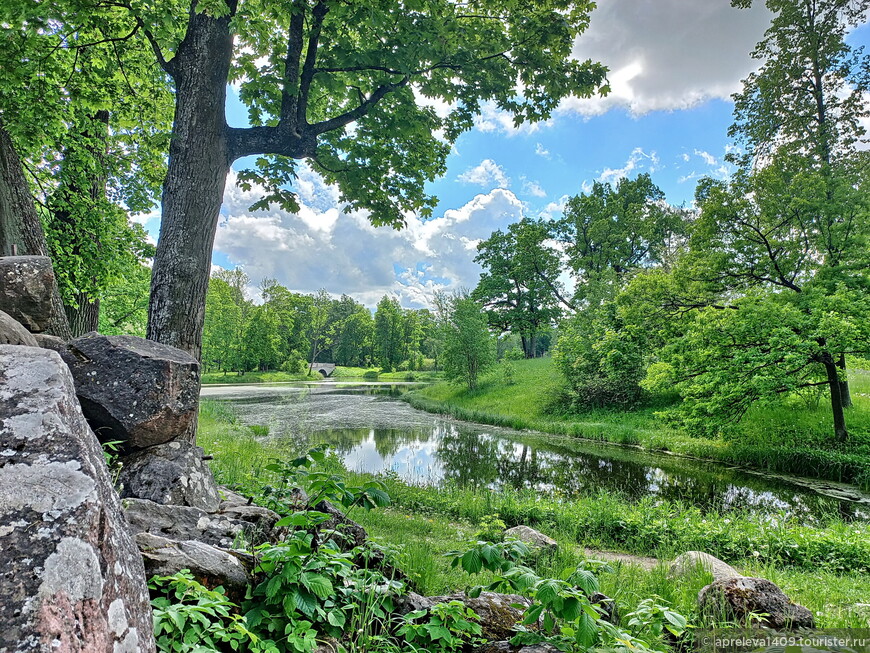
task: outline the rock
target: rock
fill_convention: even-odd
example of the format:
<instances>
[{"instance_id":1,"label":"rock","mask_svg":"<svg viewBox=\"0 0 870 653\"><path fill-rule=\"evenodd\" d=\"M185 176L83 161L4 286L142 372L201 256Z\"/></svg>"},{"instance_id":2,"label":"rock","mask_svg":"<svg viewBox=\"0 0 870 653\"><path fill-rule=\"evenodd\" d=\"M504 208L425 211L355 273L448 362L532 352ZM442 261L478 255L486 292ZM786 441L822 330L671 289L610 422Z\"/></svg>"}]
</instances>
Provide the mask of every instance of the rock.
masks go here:
<instances>
[{"instance_id":1,"label":"rock","mask_svg":"<svg viewBox=\"0 0 870 653\"><path fill-rule=\"evenodd\" d=\"M0 311L0 345L22 345L32 347L37 347L38 345L32 334L27 331L22 325L5 312Z\"/></svg>"},{"instance_id":2,"label":"rock","mask_svg":"<svg viewBox=\"0 0 870 653\"><path fill-rule=\"evenodd\" d=\"M251 537L245 530L251 528L249 524L218 514L210 514L198 508L188 506L159 504L149 500L129 498L123 500L126 516L133 534L144 532L175 540L196 540L224 548L236 548Z\"/></svg>"},{"instance_id":3,"label":"rock","mask_svg":"<svg viewBox=\"0 0 870 653\"><path fill-rule=\"evenodd\" d=\"M238 558L228 552L199 541L176 541L149 533L136 534L135 540L141 552L148 576L158 575L162 576L171 575L184 569L190 570L198 581L210 588L221 586L227 589L243 590L249 582L248 572Z\"/></svg>"},{"instance_id":4,"label":"rock","mask_svg":"<svg viewBox=\"0 0 870 653\"><path fill-rule=\"evenodd\" d=\"M106 336L90 333L69 342L63 356L72 371L83 412L101 441L123 441L127 449L134 450L162 444L185 435L195 423L199 389L199 363L187 353L172 347L132 336Z\"/></svg>"},{"instance_id":5,"label":"rock","mask_svg":"<svg viewBox=\"0 0 870 653\"><path fill-rule=\"evenodd\" d=\"M122 496L147 499L158 503L197 507L208 512L213 512L218 509L221 499L210 468L203 460L204 450L185 441L174 441L136 452L121 459L123 464L118 481L123 484Z\"/></svg>"},{"instance_id":6,"label":"rock","mask_svg":"<svg viewBox=\"0 0 870 653\"><path fill-rule=\"evenodd\" d=\"M276 522L280 519L280 515L272 510L256 505L226 506L225 508L221 503L221 507L215 515L222 516L237 521L245 522L250 524L249 532L255 532L265 534L270 533L273 529Z\"/></svg>"},{"instance_id":7,"label":"rock","mask_svg":"<svg viewBox=\"0 0 870 653\"><path fill-rule=\"evenodd\" d=\"M334 533L343 549L347 550L364 545L368 537L365 529L360 525L349 519L339 510L324 500L314 506L313 510L329 514L331 518L319 526L319 531L325 534Z\"/></svg>"},{"instance_id":8,"label":"rock","mask_svg":"<svg viewBox=\"0 0 870 653\"><path fill-rule=\"evenodd\" d=\"M345 650L341 645L339 641L328 636L325 640L319 641L317 646L312 653L339 653Z\"/></svg>"},{"instance_id":9,"label":"rock","mask_svg":"<svg viewBox=\"0 0 870 653\"><path fill-rule=\"evenodd\" d=\"M757 624L766 626L777 630L805 628L813 628L815 624L814 616L808 609L789 600L779 587L769 580L749 577L733 577L715 581L701 590L697 598L702 614L714 615L718 618L724 614L725 618L740 624L745 624L751 613L769 615Z\"/></svg>"},{"instance_id":10,"label":"rock","mask_svg":"<svg viewBox=\"0 0 870 653\"><path fill-rule=\"evenodd\" d=\"M700 567L706 570L712 574L714 581L719 580L742 577L742 576L736 569L719 559L709 554L699 551L689 551L678 556L670 565L668 575L672 578L685 575L694 571Z\"/></svg>"},{"instance_id":11,"label":"rock","mask_svg":"<svg viewBox=\"0 0 870 653\"><path fill-rule=\"evenodd\" d=\"M472 609L478 616L482 631L481 637L488 640L507 640L515 634L513 628L522 619L524 611L531 603L530 599L517 595L509 595L490 592L482 592L480 596L476 598L469 597L463 593L459 592L447 596L425 597L426 609L436 604L457 600L461 601L468 608ZM523 606L518 608L513 605Z\"/></svg>"},{"instance_id":12,"label":"rock","mask_svg":"<svg viewBox=\"0 0 870 653\"><path fill-rule=\"evenodd\" d=\"M602 618L612 624L619 625L619 617L617 605L615 600L600 592L594 592L589 598L590 603L599 607L603 611Z\"/></svg>"},{"instance_id":13,"label":"rock","mask_svg":"<svg viewBox=\"0 0 870 653\"><path fill-rule=\"evenodd\" d=\"M60 353L66 350L66 341L59 337L42 333L33 334L33 337L39 347L56 351Z\"/></svg>"},{"instance_id":14,"label":"rock","mask_svg":"<svg viewBox=\"0 0 870 653\"><path fill-rule=\"evenodd\" d=\"M130 535L119 500L113 488L100 446L80 411L71 375L56 352L28 347L0 345L0 553L0 651L59 651L79 653L143 652L154 651L151 610L142 559Z\"/></svg>"},{"instance_id":15,"label":"rock","mask_svg":"<svg viewBox=\"0 0 870 653\"><path fill-rule=\"evenodd\" d=\"M558 543L553 539L528 526L523 525L519 525L504 531L505 537L511 537L521 541L535 548L546 551L555 551L558 547Z\"/></svg>"},{"instance_id":16,"label":"rock","mask_svg":"<svg viewBox=\"0 0 870 653\"><path fill-rule=\"evenodd\" d=\"M253 500L235 492L224 486L219 486L218 491L221 498L221 501L219 509L223 510L227 507L234 507L238 506L251 505Z\"/></svg>"},{"instance_id":17,"label":"rock","mask_svg":"<svg viewBox=\"0 0 870 653\"><path fill-rule=\"evenodd\" d=\"M520 647L516 647L512 645L507 641L498 641L496 642L489 642L475 649L474 653L561 653L559 649L548 643L540 643L535 645Z\"/></svg>"},{"instance_id":18,"label":"rock","mask_svg":"<svg viewBox=\"0 0 870 653\"><path fill-rule=\"evenodd\" d=\"M47 257L35 256L0 257L0 310L8 314L32 333L46 332L53 317L52 312L51 292L54 285L54 275L51 260Z\"/></svg>"}]
</instances>

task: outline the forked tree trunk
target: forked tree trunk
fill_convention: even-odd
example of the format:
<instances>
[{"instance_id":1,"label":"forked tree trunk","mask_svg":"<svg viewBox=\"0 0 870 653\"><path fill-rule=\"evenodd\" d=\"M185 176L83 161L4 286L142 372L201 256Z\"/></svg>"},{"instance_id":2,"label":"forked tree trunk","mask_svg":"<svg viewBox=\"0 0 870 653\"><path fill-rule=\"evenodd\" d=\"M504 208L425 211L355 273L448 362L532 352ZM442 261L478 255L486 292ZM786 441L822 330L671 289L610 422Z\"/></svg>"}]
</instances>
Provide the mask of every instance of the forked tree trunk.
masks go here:
<instances>
[{"instance_id":1,"label":"forked tree trunk","mask_svg":"<svg viewBox=\"0 0 870 653\"><path fill-rule=\"evenodd\" d=\"M187 32L171 63L176 87L176 104L167 175L162 196L163 217L153 268L147 334L150 339L185 350L199 360L201 353L202 329L212 250L223 195L231 163L225 114L226 88L232 51L229 17L214 19L202 13L192 13Z\"/></svg>"},{"instance_id":2,"label":"forked tree trunk","mask_svg":"<svg viewBox=\"0 0 870 653\"><path fill-rule=\"evenodd\" d=\"M17 255L27 255L48 256L48 250L43 229L33 201L18 153L8 133L0 121L0 255L6 256ZM66 340L72 338L57 285L55 281L51 295L51 311L52 317L46 332Z\"/></svg>"}]
</instances>

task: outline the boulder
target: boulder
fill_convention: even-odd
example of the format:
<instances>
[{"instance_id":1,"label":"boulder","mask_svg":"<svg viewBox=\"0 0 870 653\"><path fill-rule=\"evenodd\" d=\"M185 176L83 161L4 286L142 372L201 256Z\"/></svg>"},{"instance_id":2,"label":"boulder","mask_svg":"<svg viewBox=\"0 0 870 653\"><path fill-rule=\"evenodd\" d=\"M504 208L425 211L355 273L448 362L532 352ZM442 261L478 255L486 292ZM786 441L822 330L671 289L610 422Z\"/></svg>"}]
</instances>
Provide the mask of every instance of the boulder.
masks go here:
<instances>
[{"instance_id":1,"label":"boulder","mask_svg":"<svg viewBox=\"0 0 870 653\"><path fill-rule=\"evenodd\" d=\"M254 532L262 534L268 534L273 530L276 523L280 518L277 513L269 509L257 505L225 506L222 504L215 516L224 517L229 519L246 523L250 525L249 532Z\"/></svg>"},{"instance_id":2,"label":"boulder","mask_svg":"<svg viewBox=\"0 0 870 653\"><path fill-rule=\"evenodd\" d=\"M680 555L670 564L668 573L671 578L682 576L701 568L711 573L714 581L742 577L736 569L719 559L709 554L699 551L689 551Z\"/></svg>"},{"instance_id":3,"label":"boulder","mask_svg":"<svg viewBox=\"0 0 870 653\"><path fill-rule=\"evenodd\" d=\"M0 311L0 345L22 345L37 348L38 344L33 335L7 313Z\"/></svg>"},{"instance_id":4,"label":"boulder","mask_svg":"<svg viewBox=\"0 0 870 653\"><path fill-rule=\"evenodd\" d=\"M136 534L136 542L141 552L145 567L149 577L154 575L167 576L185 569L190 570L198 581L210 588L221 586L229 590L243 590L249 582L248 572L238 558L230 553L200 541L176 541L149 533Z\"/></svg>"},{"instance_id":5,"label":"boulder","mask_svg":"<svg viewBox=\"0 0 870 653\"><path fill-rule=\"evenodd\" d=\"M589 596L590 603L600 608L602 612L602 618L612 624L619 625L619 617L617 605L614 599L600 592L595 592Z\"/></svg>"},{"instance_id":6,"label":"boulder","mask_svg":"<svg viewBox=\"0 0 870 653\"><path fill-rule=\"evenodd\" d=\"M343 549L347 550L364 545L368 537L365 529L357 523L349 519L339 510L324 500L314 506L313 510L331 515L330 519L321 524L319 531L325 534L334 533Z\"/></svg>"},{"instance_id":7,"label":"boulder","mask_svg":"<svg viewBox=\"0 0 870 653\"><path fill-rule=\"evenodd\" d=\"M129 450L143 449L185 436L195 425L199 388L199 363L187 353L173 347L131 336L106 336L90 333L70 341L63 355L73 375L84 414L101 441L122 441Z\"/></svg>"},{"instance_id":8,"label":"boulder","mask_svg":"<svg viewBox=\"0 0 870 653\"><path fill-rule=\"evenodd\" d=\"M37 348L0 345L0 559L0 651L59 651L79 653L153 652L152 616L142 559L129 532L119 500L113 488L99 443L84 418L77 401L72 377L57 352Z\"/></svg>"},{"instance_id":9,"label":"boulder","mask_svg":"<svg viewBox=\"0 0 870 653\"><path fill-rule=\"evenodd\" d=\"M209 544L226 548L235 548L250 539L246 530L251 528L249 524L218 514L210 514L196 507L177 505L165 505L142 499L127 498L123 500L126 516L133 534L145 532L175 540L196 540Z\"/></svg>"},{"instance_id":10,"label":"boulder","mask_svg":"<svg viewBox=\"0 0 870 653\"><path fill-rule=\"evenodd\" d=\"M147 499L158 503L197 507L208 512L216 511L222 501L211 470L203 459L204 453L202 449L183 440L170 442L145 449L123 457L119 481L123 486L121 496Z\"/></svg>"},{"instance_id":11,"label":"boulder","mask_svg":"<svg viewBox=\"0 0 870 653\"><path fill-rule=\"evenodd\" d=\"M504 531L505 537L517 539L532 547L545 551L555 551L558 547L558 543L553 539L528 526L523 525L519 525Z\"/></svg>"},{"instance_id":12,"label":"boulder","mask_svg":"<svg viewBox=\"0 0 870 653\"><path fill-rule=\"evenodd\" d=\"M507 640L515 634L513 628L522 619L524 611L531 603L530 599L517 595L509 595L490 592L482 592L479 597L472 598L460 592L445 596L423 597L419 594L411 593L396 600L398 614L406 614L416 610L429 609L436 604L456 600L460 601L478 615L482 630L481 637L488 640Z\"/></svg>"},{"instance_id":13,"label":"boulder","mask_svg":"<svg viewBox=\"0 0 870 653\"><path fill-rule=\"evenodd\" d=\"M700 609L703 614L713 615L718 618L724 617L739 624L746 624L750 614L764 614L769 615L755 625L763 625L777 630L805 628L813 628L815 624L814 615L805 607L792 602L777 585L766 579L747 577L733 577L714 581L699 592L698 599Z\"/></svg>"},{"instance_id":14,"label":"boulder","mask_svg":"<svg viewBox=\"0 0 870 653\"><path fill-rule=\"evenodd\" d=\"M51 261L48 257L38 256L12 256L0 258L0 311L7 313L32 333L47 331L52 320L52 289L54 285L54 275Z\"/></svg>"},{"instance_id":15,"label":"boulder","mask_svg":"<svg viewBox=\"0 0 870 653\"><path fill-rule=\"evenodd\" d=\"M474 653L561 653L560 649L546 642L527 646L513 646L507 641L499 641L495 642L489 642L475 649Z\"/></svg>"},{"instance_id":16,"label":"boulder","mask_svg":"<svg viewBox=\"0 0 870 653\"><path fill-rule=\"evenodd\" d=\"M33 334L33 337L39 347L56 351L60 353L66 350L66 341L59 337L42 333Z\"/></svg>"}]
</instances>

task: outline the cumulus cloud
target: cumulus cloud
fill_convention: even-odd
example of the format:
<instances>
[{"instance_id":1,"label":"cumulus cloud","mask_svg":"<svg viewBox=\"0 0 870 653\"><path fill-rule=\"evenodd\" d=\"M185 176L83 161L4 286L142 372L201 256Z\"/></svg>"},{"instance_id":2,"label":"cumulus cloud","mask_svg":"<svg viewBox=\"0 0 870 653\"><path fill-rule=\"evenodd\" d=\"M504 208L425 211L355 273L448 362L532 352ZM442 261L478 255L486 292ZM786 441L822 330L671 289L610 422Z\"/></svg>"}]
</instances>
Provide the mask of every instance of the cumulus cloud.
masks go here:
<instances>
[{"instance_id":1,"label":"cumulus cloud","mask_svg":"<svg viewBox=\"0 0 870 653\"><path fill-rule=\"evenodd\" d=\"M648 155L642 148L638 147L633 149L628 159L623 167L619 168L606 168L599 176L597 180L604 183L615 183L624 178L644 172L652 173L659 169L659 158L654 150Z\"/></svg>"},{"instance_id":2,"label":"cumulus cloud","mask_svg":"<svg viewBox=\"0 0 870 653\"><path fill-rule=\"evenodd\" d=\"M536 155L546 159L551 159L551 152L547 149L539 142L535 145L535 153Z\"/></svg>"},{"instance_id":3,"label":"cumulus cloud","mask_svg":"<svg viewBox=\"0 0 870 653\"><path fill-rule=\"evenodd\" d=\"M494 186L506 188L510 185L510 181L503 168L491 159L484 159L480 164L468 169L457 177L458 181L469 184L473 184L483 186Z\"/></svg>"},{"instance_id":4,"label":"cumulus cloud","mask_svg":"<svg viewBox=\"0 0 870 653\"><path fill-rule=\"evenodd\" d=\"M712 98L728 99L740 86L740 81L758 65L749 55L769 24L770 14L761 2L753 3L752 9L734 9L728 0L612 0L599 5L592 13L590 27L575 43L574 54L582 60L589 58L600 61L609 67L612 92L607 98L567 101L562 109L588 115L597 115L615 107L626 107L635 115L651 111L686 108Z\"/></svg>"},{"instance_id":5,"label":"cumulus cloud","mask_svg":"<svg viewBox=\"0 0 870 653\"><path fill-rule=\"evenodd\" d=\"M524 179L522 189L524 193L534 197L543 198L547 196L547 194L538 181L532 180Z\"/></svg>"},{"instance_id":6,"label":"cumulus cloud","mask_svg":"<svg viewBox=\"0 0 870 653\"><path fill-rule=\"evenodd\" d=\"M510 190L496 189L476 196L462 207L445 211L443 215L427 220L409 215L407 227L399 231L386 227L373 227L363 212L341 213L337 204L313 206L300 194L300 212L292 213L276 210L250 212L249 208L259 195L256 187L247 193L236 186L234 173L230 177L224 199L223 216L216 235L215 248L234 264L242 264L254 283L271 276L295 292L312 292L322 287L335 295L346 293L372 308L385 293L398 297L404 306L428 306L436 290L451 291L476 285L481 268L473 261L478 243L494 231L520 219L523 214L523 204ZM306 177L312 184L307 198L328 198L334 191L322 183L316 173L305 171Z\"/></svg>"}]
</instances>

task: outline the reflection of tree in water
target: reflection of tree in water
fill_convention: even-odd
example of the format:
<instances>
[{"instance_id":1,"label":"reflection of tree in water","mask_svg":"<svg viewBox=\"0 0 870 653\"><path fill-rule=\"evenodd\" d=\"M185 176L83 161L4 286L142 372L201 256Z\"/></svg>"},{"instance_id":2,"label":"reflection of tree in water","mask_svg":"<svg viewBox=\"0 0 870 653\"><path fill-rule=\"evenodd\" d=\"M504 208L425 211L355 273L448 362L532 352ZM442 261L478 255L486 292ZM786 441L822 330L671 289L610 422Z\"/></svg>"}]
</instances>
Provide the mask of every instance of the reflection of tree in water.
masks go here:
<instances>
[{"instance_id":1,"label":"reflection of tree in water","mask_svg":"<svg viewBox=\"0 0 870 653\"><path fill-rule=\"evenodd\" d=\"M432 436L432 429L416 428L418 429L373 429L372 434L376 449L382 458L392 457L403 447L415 444L428 442Z\"/></svg>"},{"instance_id":2,"label":"reflection of tree in water","mask_svg":"<svg viewBox=\"0 0 870 653\"><path fill-rule=\"evenodd\" d=\"M494 483L499 477L499 459L498 442L490 436L459 428L454 424L439 422L434 434L440 439L436 455L444 468L444 480L453 482L462 487L483 487Z\"/></svg>"},{"instance_id":3,"label":"reflection of tree in water","mask_svg":"<svg viewBox=\"0 0 870 653\"><path fill-rule=\"evenodd\" d=\"M381 457L385 459L393 457L403 447L428 442L432 436L432 429L419 428L415 429L343 429L323 429L312 432L308 439L309 446L328 445L340 456L346 456L365 442L373 442L376 450Z\"/></svg>"}]
</instances>

